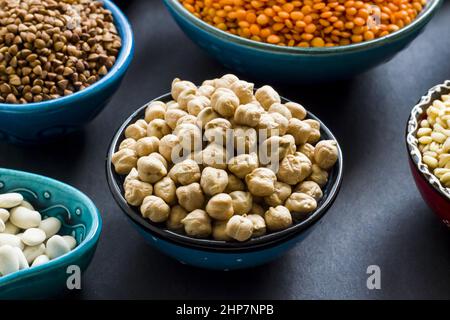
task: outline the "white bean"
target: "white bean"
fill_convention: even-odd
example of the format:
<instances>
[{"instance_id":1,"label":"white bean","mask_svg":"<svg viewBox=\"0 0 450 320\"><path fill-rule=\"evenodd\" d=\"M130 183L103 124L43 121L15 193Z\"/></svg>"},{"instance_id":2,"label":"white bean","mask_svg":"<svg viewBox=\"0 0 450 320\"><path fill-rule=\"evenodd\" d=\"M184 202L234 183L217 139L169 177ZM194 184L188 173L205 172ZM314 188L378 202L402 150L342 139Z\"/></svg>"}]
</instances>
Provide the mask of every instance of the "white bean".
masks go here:
<instances>
[{"instance_id":1,"label":"white bean","mask_svg":"<svg viewBox=\"0 0 450 320\"><path fill-rule=\"evenodd\" d=\"M70 236L63 236L63 238L66 242L70 249L71 250L72 250L76 247L77 243L76 239L74 237Z\"/></svg>"},{"instance_id":2,"label":"white bean","mask_svg":"<svg viewBox=\"0 0 450 320\"><path fill-rule=\"evenodd\" d=\"M19 270L19 261L18 257L14 248L8 245L3 245L5 246L0 246L0 274L4 276L17 271Z\"/></svg>"},{"instance_id":3,"label":"white bean","mask_svg":"<svg viewBox=\"0 0 450 320\"><path fill-rule=\"evenodd\" d=\"M22 237L22 240L26 245L31 246L35 246L40 244L44 242L46 238L46 234L43 230L36 228L30 228L25 231Z\"/></svg>"},{"instance_id":4,"label":"white bean","mask_svg":"<svg viewBox=\"0 0 450 320\"><path fill-rule=\"evenodd\" d=\"M44 231L46 235L46 239L47 239L58 233L61 227L61 223L59 219L53 217L49 217L49 218L42 220L38 228Z\"/></svg>"},{"instance_id":5,"label":"white bean","mask_svg":"<svg viewBox=\"0 0 450 320\"><path fill-rule=\"evenodd\" d=\"M18 257L19 266L19 270L26 269L30 268L29 267L29 264L24 254L20 248L15 247L14 250L16 251L17 259Z\"/></svg>"},{"instance_id":6,"label":"white bean","mask_svg":"<svg viewBox=\"0 0 450 320\"><path fill-rule=\"evenodd\" d=\"M20 205L21 206L34 211L35 210L33 206L27 201L24 200Z\"/></svg>"},{"instance_id":7,"label":"white bean","mask_svg":"<svg viewBox=\"0 0 450 320\"><path fill-rule=\"evenodd\" d=\"M54 259L65 254L69 252L70 250L69 246L64 239L64 238L58 235L53 235L47 242L46 250L46 254L50 259Z\"/></svg>"},{"instance_id":8,"label":"white bean","mask_svg":"<svg viewBox=\"0 0 450 320\"><path fill-rule=\"evenodd\" d=\"M0 219L0 233L3 233L6 228L5 223L4 224L3 220Z\"/></svg>"},{"instance_id":9,"label":"white bean","mask_svg":"<svg viewBox=\"0 0 450 320\"><path fill-rule=\"evenodd\" d=\"M42 265L50 261L50 259L45 255L41 255L37 257L36 258L33 262L31 266L31 267L35 267L41 265Z\"/></svg>"},{"instance_id":10,"label":"white bean","mask_svg":"<svg viewBox=\"0 0 450 320\"><path fill-rule=\"evenodd\" d=\"M0 233L0 246L8 245L12 247L17 247L21 249L25 248L24 247L24 243L23 245L21 238L16 235L14 235L2 233L1 235Z\"/></svg>"},{"instance_id":11,"label":"white bean","mask_svg":"<svg viewBox=\"0 0 450 320\"><path fill-rule=\"evenodd\" d=\"M8 210L1 208L0 209L0 220L1 220L6 223L8 220L10 216L10 214Z\"/></svg>"},{"instance_id":12,"label":"white bean","mask_svg":"<svg viewBox=\"0 0 450 320\"><path fill-rule=\"evenodd\" d=\"M23 251L28 263L30 264L39 256L44 254L46 250L46 246L43 244L39 244L41 245L33 246L27 246Z\"/></svg>"},{"instance_id":13,"label":"white bean","mask_svg":"<svg viewBox=\"0 0 450 320\"><path fill-rule=\"evenodd\" d=\"M41 216L39 212L31 210L27 208L23 207L15 207L17 208L13 208L10 212L10 220L13 224L22 229L26 229L38 227L40 225L41 221Z\"/></svg>"},{"instance_id":14,"label":"white bean","mask_svg":"<svg viewBox=\"0 0 450 320\"><path fill-rule=\"evenodd\" d=\"M8 193L6 194L1 194L0 197L0 208L9 209L17 206L21 204L23 200L23 196L21 194L17 193Z\"/></svg>"},{"instance_id":15,"label":"white bean","mask_svg":"<svg viewBox=\"0 0 450 320\"><path fill-rule=\"evenodd\" d=\"M10 234L15 235L19 233L20 229L9 221L8 220L5 224L5 230L2 232L5 234Z\"/></svg>"}]
</instances>

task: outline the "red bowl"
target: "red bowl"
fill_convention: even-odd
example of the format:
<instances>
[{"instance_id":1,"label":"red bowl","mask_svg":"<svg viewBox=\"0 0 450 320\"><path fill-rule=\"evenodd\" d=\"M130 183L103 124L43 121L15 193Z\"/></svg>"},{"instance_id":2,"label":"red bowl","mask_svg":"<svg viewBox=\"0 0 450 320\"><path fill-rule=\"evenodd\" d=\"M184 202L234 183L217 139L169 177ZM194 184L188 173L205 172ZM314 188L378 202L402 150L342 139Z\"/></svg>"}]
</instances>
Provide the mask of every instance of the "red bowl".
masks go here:
<instances>
[{"instance_id":1,"label":"red bowl","mask_svg":"<svg viewBox=\"0 0 450 320\"><path fill-rule=\"evenodd\" d=\"M418 146L418 141L416 137L416 133L418 129L420 121L426 117L425 110L432 104L434 100L438 99L445 94L450 94L450 79L444 83L436 86L429 90L427 94L423 96L417 105L413 108L407 125L406 136L406 140L410 166L416 185L425 201L428 205L436 214L445 225L450 228L450 189L442 185L439 180L428 168L422 161L422 156Z\"/></svg>"}]
</instances>

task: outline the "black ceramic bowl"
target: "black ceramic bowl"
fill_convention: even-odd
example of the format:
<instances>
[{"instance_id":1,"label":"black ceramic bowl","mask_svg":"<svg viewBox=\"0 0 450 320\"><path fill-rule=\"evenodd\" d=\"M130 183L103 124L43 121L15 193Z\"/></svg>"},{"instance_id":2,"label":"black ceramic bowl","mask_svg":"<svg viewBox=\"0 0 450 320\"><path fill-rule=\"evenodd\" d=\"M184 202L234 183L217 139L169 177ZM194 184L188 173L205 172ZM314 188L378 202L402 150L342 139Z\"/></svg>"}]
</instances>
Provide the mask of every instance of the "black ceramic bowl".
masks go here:
<instances>
[{"instance_id":1,"label":"black ceramic bowl","mask_svg":"<svg viewBox=\"0 0 450 320\"><path fill-rule=\"evenodd\" d=\"M323 198L319 201L317 210L305 220L297 223L285 230L254 238L242 243L193 238L166 229L164 224L156 224L142 217L137 207L133 207L128 204L123 196L124 192L123 188L124 176L116 174L111 162L112 155L117 151L121 141L125 139L124 132L127 126L144 117L147 104L133 113L119 128L112 141L107 155L106 166L107 179L111 191L118 204L133 224L150 243L165 253L185 263L213 269L232 269L248 267L261 264L272 260L306 236L312 228L326 213L336 198L342 182L343 166L343 159L342 152L338 143L339 158L336 164L329 174L329 181L323 189ZM321 134L323 139L336 140L330 130L316 117L309 112L307 118L318 120L321 125ZM166 94L154 100L168 102L171 98L171 94ZM290 101L283 98L283 102Z\"/></svg>"}]
</instances>

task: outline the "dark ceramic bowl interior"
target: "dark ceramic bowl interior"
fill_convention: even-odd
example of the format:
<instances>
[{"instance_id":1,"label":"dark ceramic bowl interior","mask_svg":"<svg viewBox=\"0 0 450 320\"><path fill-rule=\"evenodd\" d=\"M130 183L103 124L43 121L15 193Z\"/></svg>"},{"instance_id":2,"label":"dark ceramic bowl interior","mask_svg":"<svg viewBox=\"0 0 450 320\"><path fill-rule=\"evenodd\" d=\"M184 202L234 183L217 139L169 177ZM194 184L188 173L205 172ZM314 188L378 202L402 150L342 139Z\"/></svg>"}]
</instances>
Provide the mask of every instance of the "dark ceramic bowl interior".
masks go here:
<instances>
[{"instance_id":1,"label":"dark ceramic bowl interior","mask_svg":"<svg viewBox=\"0 0 450 320\"><path fill-rule=\"evenodd\" d=\"M193 238L166 229L164 224L155 224L142 217L138 207L132 207L126 201L123 195L124 193L123 184L125 176L118 175L115 171L112 165L111 160L112 155L117 151L121 141L125 140L124 132L128 125L140 119L144 118L145 111L147 104L133 113L123 124L118 130L112 141L107 155L106 166L108 183L111 191L115 199L126 215L148 232L167 240L186 246L209 250L230 251L255 249L265 246L272 245L276 242L285 241L306 230L321 219L334 201L338 193L342 181L343 167L343 158L341 149L338 143L339 157L337 163L329 174L329 180L327 184L323 189L323 197L318 204L317 210L306 219L297 223L285 230L250 239L251 240L242 243ZM321 134L323 139L328 139L337 141L331 132L317 117L309 112L307 118L319 121L321 125ZM160 101L167 102L173 99L170 94L166 94L153 101ZM282 98L284 103L290 101Z\"/></svg>"},{"instance_id":2,"label":"dark ceramic bowl interior","mask_svg":"<svg viewBox=\"0 0 450 320\"><path fill-rule=\"evenodd\" d=\"M409 156L418 171L433 189L450 202L450 188L446 188L433 173L429 170L428 166L423 163L422 159L422 155L418 147L418 140L416 136L420 121L426 118L426 109L432 104L434 100L440 99L442 95L450 94L450 80L448 80L444 83L436 86L430 89L426 95L422 97L418 103L413 109L408 120L406 132L406 140Z\"/></svg>"}]
</instances>

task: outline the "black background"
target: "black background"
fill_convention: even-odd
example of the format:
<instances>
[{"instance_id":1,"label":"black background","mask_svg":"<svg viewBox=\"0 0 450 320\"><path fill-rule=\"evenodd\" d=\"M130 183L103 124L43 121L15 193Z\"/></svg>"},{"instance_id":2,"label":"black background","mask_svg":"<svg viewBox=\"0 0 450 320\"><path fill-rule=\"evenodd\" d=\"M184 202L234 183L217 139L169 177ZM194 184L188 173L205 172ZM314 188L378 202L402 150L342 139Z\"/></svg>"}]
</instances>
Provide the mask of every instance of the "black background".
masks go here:
<instances>
[{"instance_id":1,"label":"black background","mask_svg":"<svg viewBox=\"0 0 450 320\"><path fill-rule=\"evenodd\" d=\"M128 1L123 7L134 28L136 43L135 58L122 86L104 112L82 132L47 146L23 147L0 144L0 166L43 174L66 182L80 189L91 197L102 213L104 227L97 252L90 267L84 276L81 291L68 293L67 298L98 299L169 299L173 298L244 299L373 299L450 298L450 233L433 215L421 198L410 175L404 138L405 125L411 108L429 88L450 78L450 2L446 2L424 32L405 50L388 63L349 81L313 86L280 84L243 77L258 84L271 84L285 97L300 102L324 121L339 139L345 155L345 172L343 188L336 202L315 231L303 242L289 253L273 263L253 269L234 272L215 272L184 266L149 247L129 224L109 193L104 172L105 157L108 145L115 131L131 112L155 97L167 92L173 78L178 77L198 82L229 72L189 41L175 24L159 0ZM366 270L369 265L380 265L382 276L382 289L370 291L366 286Z\"/></svg>"}]
</instances>

